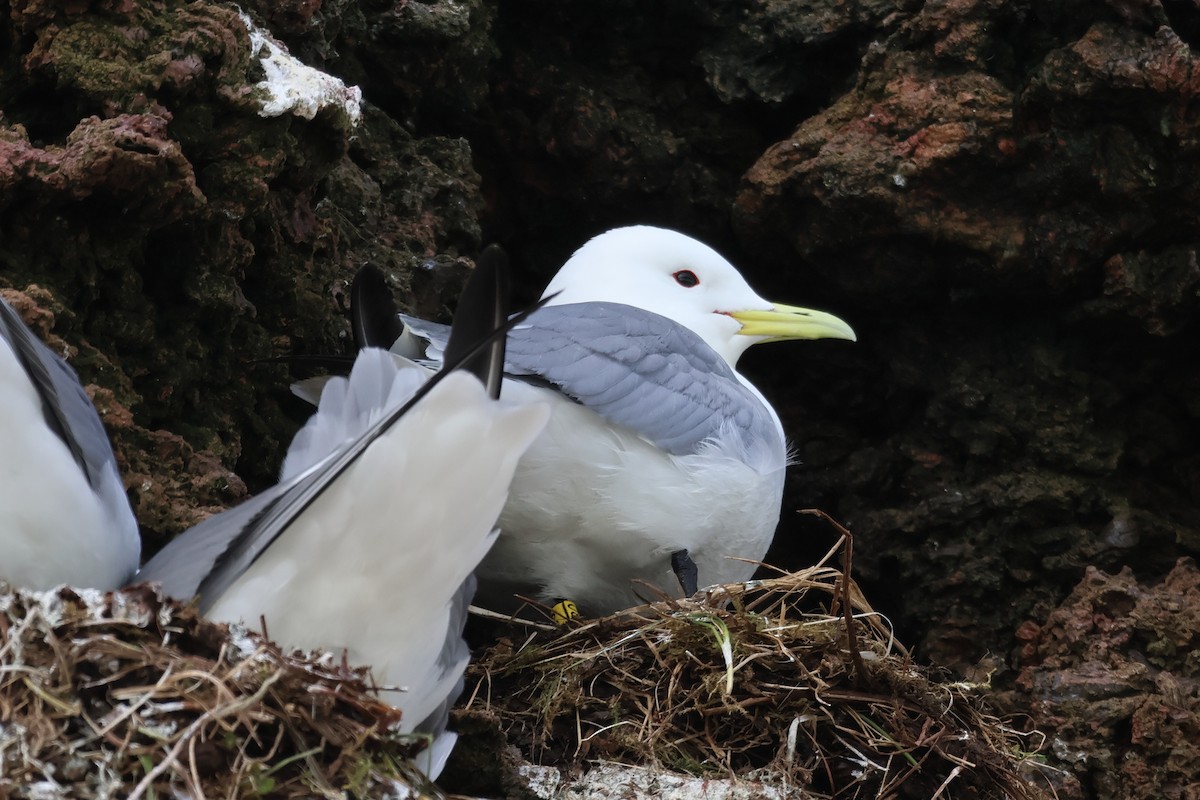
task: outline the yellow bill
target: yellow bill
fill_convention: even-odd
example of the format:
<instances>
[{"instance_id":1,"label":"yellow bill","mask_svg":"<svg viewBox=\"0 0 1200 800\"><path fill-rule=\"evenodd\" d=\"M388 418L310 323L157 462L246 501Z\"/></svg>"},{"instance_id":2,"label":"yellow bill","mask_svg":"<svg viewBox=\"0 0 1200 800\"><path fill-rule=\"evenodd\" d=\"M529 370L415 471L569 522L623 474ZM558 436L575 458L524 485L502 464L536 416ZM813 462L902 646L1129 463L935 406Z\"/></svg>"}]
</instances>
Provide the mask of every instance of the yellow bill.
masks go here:
<instances>
[{"instance_id":1,"label":"yellow bill","mask_svg":"<svg viewBox=\"0 0 1200 800\"><path fill-rule=\"evenodd\" d=\"M827 312L775 303L771 309L728 312L730 316L744 325L738 333L742 335L767 337L767 341L832 338L856 341L857 337L852 328L843 320Z\"/></svg>"}]
</instances>

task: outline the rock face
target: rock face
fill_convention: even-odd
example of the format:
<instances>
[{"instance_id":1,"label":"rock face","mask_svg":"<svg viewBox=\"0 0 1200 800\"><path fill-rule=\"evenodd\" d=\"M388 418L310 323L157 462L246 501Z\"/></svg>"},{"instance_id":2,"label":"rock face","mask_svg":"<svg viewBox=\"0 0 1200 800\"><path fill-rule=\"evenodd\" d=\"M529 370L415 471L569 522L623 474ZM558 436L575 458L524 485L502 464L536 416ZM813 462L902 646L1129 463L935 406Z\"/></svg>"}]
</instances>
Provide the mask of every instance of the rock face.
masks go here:
<instances>
[{"instance_id":1,"label":"rock face","mask_svg":"<svg viewBox=\"0 0 1200 800\"><path fill-rule=\"evenodd\" d=\"M1014 686L1050 741L1049 752L1068 769L1057 780L1058 797L1184 798L1194 796L1196 776L1200 773L1200 745L1195 734L1200 711L1200 692L1196 691L1200 667L1200 573L1191 559L1182 559L1160 583L1139 583L1128 567L1111 576L1091 567L1071 595L1040 625L1029 623L1017 632L1022 644L1015 659L1020 670Z\"/></svg>"},{"instance_id":2,"label":"rock face","mask_svg":"<svg viewBox=\"0 0 1200 800\"><path fill-rule=\"evenodd\" d=\"M346 332L338 307L346 282L364 260L386 269L424 312L437 313L441 283L455 287L454 249L478 245L477 181L465 142L432 136L418 140L373 108L356 125L356 89L337 95L226 6L171 2L88 7L20 4L5 9L4 52L9 53L0 69L0 277L16 289L37 284L61 313L57 330L68 340L88 343L75 366L107 392L114 407L132 411L135 424L113 426L119 455L130 468L127 484L150 543L196 522L195 506L221 507L245 495L245 486L232 474L215 477L223 462L259 487L269 481L303 407L287 395L287 372L262 360L283 354L339 351ZM186 472L200 476L191 497L168 496ZM407 273L427 261L431 268L412 278Z\"/></svg>"},{"instance_id":3,"label":"rock face","mask_svg":"<svg viewBox=\"0 0 1200 800\"><path fill-rule=\"evenodd\" d=\"M148 545L268 482L304 407L287 396L288 369L262 359L344 347L344 284L364 261L382 267L410 311L445 316L469 258L486 238L508 245L530 298L573 248L604 228L637 221L668 225L702 237L726 253L767 297L830 309L854 324L861 341L766 346L746 357L743 368L777 404L802 463L792 473L772 563L808 564L833 543L829 531L790 510L820 506L857 532L856 569L869 594L923 659L1011 684L1019 666L1009 656L1093 568L1155 582L1200 549L1200 265L1198 70L1200 11L1177 0L1039 3L1031 0L682 2L485 0L353 4L342 0L245 4L256 29L269 30L302 61L363 90L362 120L354 124L353 92L329 89L326 105L272 89L279 72L235 10L203 2L0 3L0 284L24 292L51 332L76 351L73 360L109 418ZM1138 796L1086 783L1085 796Z\"/></svg>"}]
</instances>

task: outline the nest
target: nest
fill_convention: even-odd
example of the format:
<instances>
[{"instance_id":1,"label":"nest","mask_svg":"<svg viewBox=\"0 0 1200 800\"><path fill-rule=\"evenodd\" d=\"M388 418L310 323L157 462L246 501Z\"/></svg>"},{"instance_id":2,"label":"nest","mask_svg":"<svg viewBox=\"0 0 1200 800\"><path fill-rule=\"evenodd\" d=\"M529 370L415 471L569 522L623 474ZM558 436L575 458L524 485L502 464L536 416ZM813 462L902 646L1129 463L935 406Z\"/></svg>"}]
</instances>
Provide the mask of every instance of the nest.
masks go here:
<instances>
[{"instance_id":1,"label":"nest","mask_svg":"<svg viewBox=\"0 0 1200 800\"><path fill-rule=\"evenodd\" d=\"M196 798L413 797L422 792L423 778L410 764L427 742L393 732L399 713L371 693L366 670L351 670L328 656L287 655L255 634L202 620L193 608L165 600L147 586L111 593L61 589L49 592L10 592L0 589L0 798L153 798L187 796Z\"/></svg>"},{"instance_id":2,"label":"nest","mask_svg":"<svg viewBox=\"0 0 1200 800\"><path fill-rule=\"evenodd\" d=\"M504 639L473 664L474 697L467 715L494 718L507 740L535 763L572 766L577 774L594 760L647 764L707 778L751 778L815 796L846 798L1042 798L1048 795L1029 779L1039 735L1020 734L988 711L979 686L941 682L894 641L885 619L873 611L848 576L849 540L842 570L821 566L749 584L720 587L690 600L660 602L580 625L563 633L536 633L518 644Z\"/></svg>"},{"instance_id":3,"label":"nest","mask_svg":"<svg viewBox=\"0 0 1200 800\"><path fill-rule=\"evenodd\" d=\"M579 774L595 761L621 762L712 779L729 777L781 787L787 796L855 798L1041 798L1047 795L1030 780L1037 734L1022 735L989 712L979 686L944 682L912 661L849 578L849 538L840 571L825 565L749 584L720 587L690 600L660 602L590 622L498 642L471 666L473 695L459 727L496 730L532 761ZM409 797L433 792L416 769L427 741L395 732L399 712L375 698L366 669L353 670L327 654L287 654L245 629L203 621L193 607L168 601L146 586L108 593L61 589L50 592L0 592L0 798L192 798ZM480 757L488 770L450 766L447 776L493 775L504 759L490 741ZM492 793L507 780L502 775L480 789Z\"/></svg>"}]
</instances>

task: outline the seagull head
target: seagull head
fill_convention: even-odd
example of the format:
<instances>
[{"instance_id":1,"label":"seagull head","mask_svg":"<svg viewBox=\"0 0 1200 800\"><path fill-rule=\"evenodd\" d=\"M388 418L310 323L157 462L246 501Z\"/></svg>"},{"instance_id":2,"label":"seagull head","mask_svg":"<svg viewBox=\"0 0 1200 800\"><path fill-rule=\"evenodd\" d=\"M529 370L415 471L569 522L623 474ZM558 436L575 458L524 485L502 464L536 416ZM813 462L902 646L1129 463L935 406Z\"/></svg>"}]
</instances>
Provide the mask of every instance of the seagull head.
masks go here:
<instances>
[{"instance_id":1,"label":"seagull head","mask_svg":"<svg viewBox=\"0 0 1200 800\"><path fill-rule=\"evenodd\" d=\"M566 262L547 287L544 296L558 292L549 305L591 302L622 303L656 313L694 331L732 367L749 346L765 341L829 338L857 340L852 328L838 317L819 311L769 302L753 291L735 267L709 246L678 232L650 226L632 226L610 230L588 241Z\"/></svg>"}]
</instances>

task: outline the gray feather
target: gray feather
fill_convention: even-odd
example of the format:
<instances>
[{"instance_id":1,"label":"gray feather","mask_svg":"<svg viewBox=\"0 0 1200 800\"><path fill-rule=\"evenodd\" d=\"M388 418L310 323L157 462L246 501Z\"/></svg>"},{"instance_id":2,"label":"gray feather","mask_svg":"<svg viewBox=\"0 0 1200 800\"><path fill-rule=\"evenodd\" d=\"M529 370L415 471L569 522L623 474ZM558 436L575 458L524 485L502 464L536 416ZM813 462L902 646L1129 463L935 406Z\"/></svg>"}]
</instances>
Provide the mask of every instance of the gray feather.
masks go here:
<instances>
[{"instance_id":1,"label":"gray feather","mask_svg":"<svg viewBox=\"0 0 1200 800\"><path fill-rule=\"evenodd\" d=\"M437 383L437 378L429 382L403 406L390 412L351 442L309 468L236 507L208 519L178 537L138 572L135 581L161 581L167 593L179 597L201 596L201 609L206 611L245 572L271 543L376 440L401 418L406 411ZM488 344L501 333L500 328L480 327L463 320L464 333L454 333L482 344ZM503 358L503 348L483 350L490 359ZM464 584L458 595L464 607L469 600L468 586ZM506 316L484 303L493 322ZM501 283L491 276L486 276L485 284L494 289ZM471 357L470 348L463 347L463 356ZM451 364L451 369L460 368L462 364Z\"/></svg>"},{"instance_id":2,"label":"gray feather","mask_svg":"<svg viewBox=\"0 0 1200 800\"><path fill-rule=\"evenodd\" d=\"M693 454L700 443L716 435L725 424L740 432L748 442L777 440L780 436L772 416L760 399L740 382L726 362L689 329L650 311L617 303L593 302L543 307L509 333L505 368L507 376L555 389L611 421L628 427L671 455ZM391 350L436 364L448 337L450 327L400 314L406 332Z\"/></svg>"},{"instance_id":3,"label":"gray feather","mask_svg":"<svg viewBox=\"0 0 1200 800\"><path fill-rule=\"evenodd\" d=\"M398 317L404 325L404 333L389 347L393 353L421 363L441 365L442 356L448 344L451 329L449 325L428 321L400 313Z\"/></svg>"},{"instance_id":4,"label":"gray feather","mask_svg":"<svg viewBox=\"0 0 1200 800\"><path fill-rule=\"evenodd\" d=\"M234 542L247 531L252 529L252 522L261 516L264 510L278 501L283 487L276 486L250 498L237 506L210 517L178 537L140 569L133 582L159 582L167 595L185 600L198 596L202 583L213 574L215 565L226 553ZM220 595L201 597L201 610L207 610Z\"/></svg>"},{"instance_id":5,"label":"gray feather","mask_svg":"<svg viewBox=\"0 0 1200 800\"><path fill-rule=\"evenodd\" d=\"M763 402L740 381L725 361L691 330L652 312L617 303L594 302L544 307L509 333L506 371L515 377L530 377L549 384L610 421L628 427L673 456L693 453L704 440L715 437L730 426L748 442L777 441L780 437L775 420Z\"/></svg>"},{"instance_id":6,"label":"gray feather","mask_svg":"<svg viewBox=\"0 0 1200 800\"><path fill-rule=\"evenodd\" d=\"M434 735L438 735L447 728L450 710L461 695L465 684L461 673L469 661L471 656L470 649L462 636L467 622L469 607L476 594L477 581L473 572L468 576L452 598L449 625L439 658L439 664L442 668L442 675L452 669L458 669L460 675L454 687L439 706L425 719L416 726L415 731Z\"/></svg>"},{"instance_id":7,"label":"gray feather","mask_svg":"<svg viewBox=\"0 0 1200 800\"><path fill-rule=\"evenodd\" d=\"M188 598L199 596L201 611L207 612L286 529L325 490L377 439L440 380L437 376L424 384L408 403L389 412L354 439L312 466L231 510L218 514L183 534L147 564L136 577L140 581L159 581L170 595ZM459 355L448 369L453 370L475 358L474 343L482 353L478 366L481 372L498 375L504 347L490 347L495 339L502 341L505 328L517 320L502 325L506 315L502 299L491 298L489 293L504 282L491 275L485 290L472 305L487 317L480 325L467 318L454 327L453 342L465 339L467 346L451 344L451 352ZM462 636L468 606L475 591L475 577L469 576L451 595L451 622L440 645L439 661L444 673L456 669L460 675L456 687L417 728L436 735L445 730L449 708L462 690L461 672L470 655Z\"/></svg>"}]
</instances>

